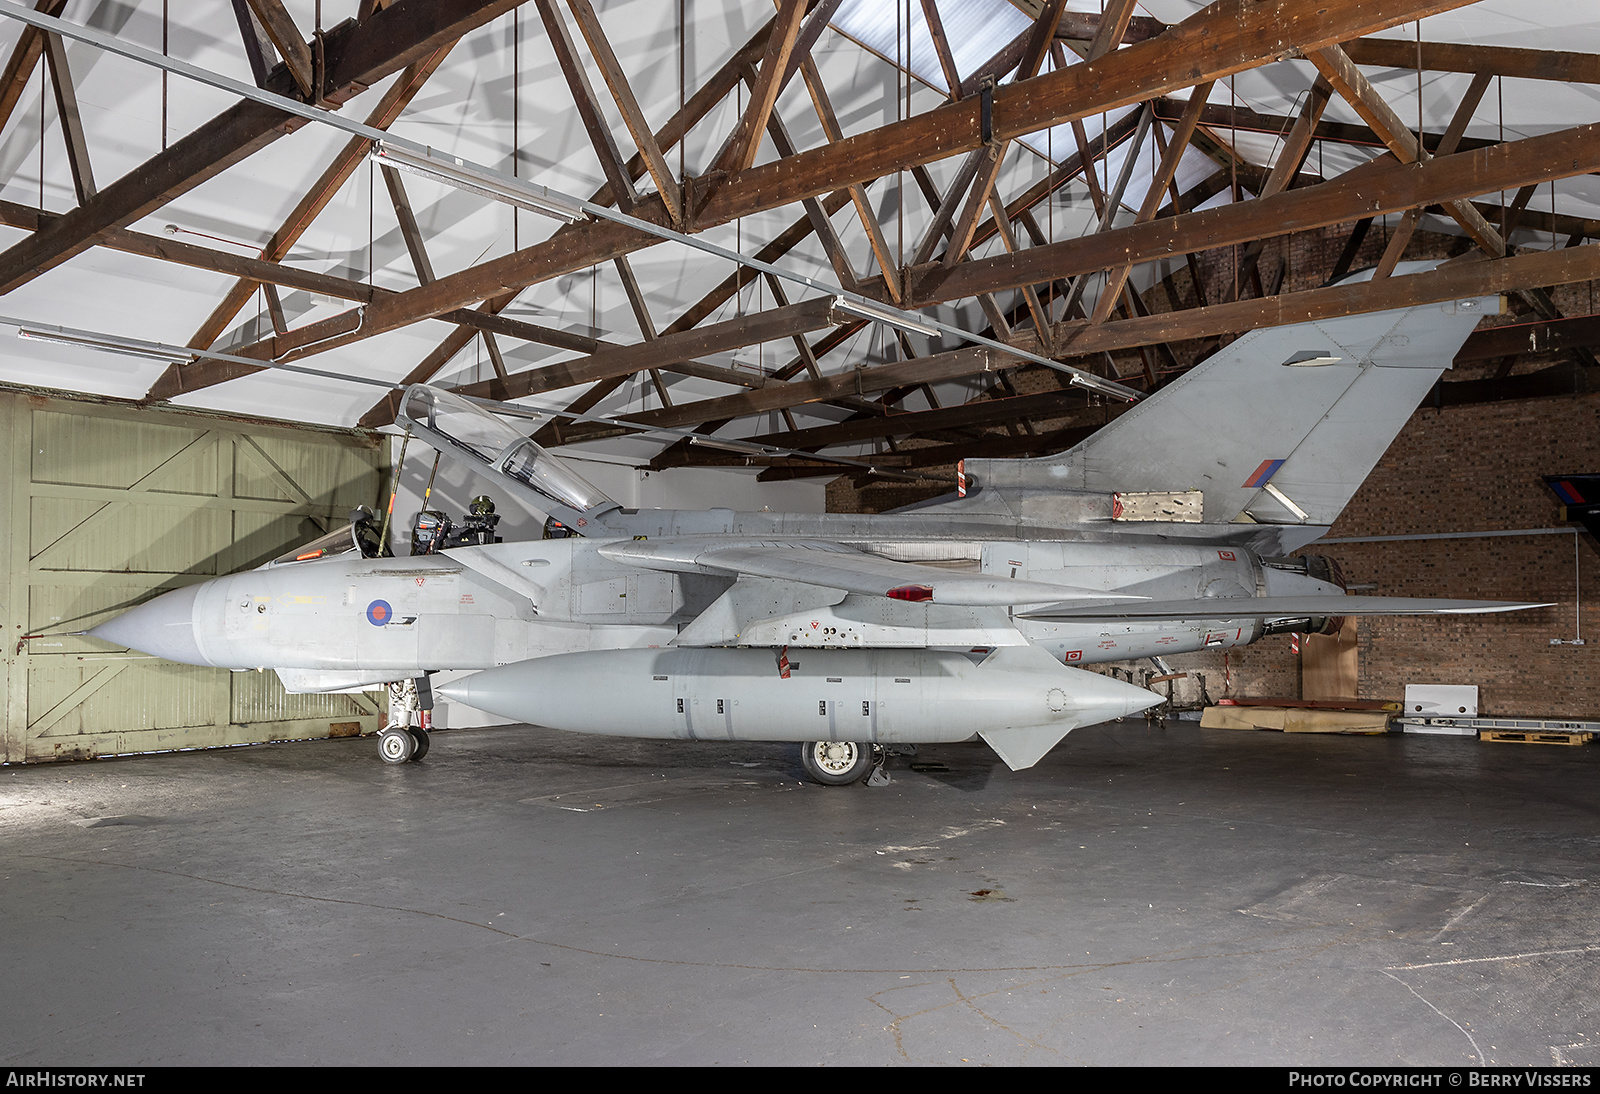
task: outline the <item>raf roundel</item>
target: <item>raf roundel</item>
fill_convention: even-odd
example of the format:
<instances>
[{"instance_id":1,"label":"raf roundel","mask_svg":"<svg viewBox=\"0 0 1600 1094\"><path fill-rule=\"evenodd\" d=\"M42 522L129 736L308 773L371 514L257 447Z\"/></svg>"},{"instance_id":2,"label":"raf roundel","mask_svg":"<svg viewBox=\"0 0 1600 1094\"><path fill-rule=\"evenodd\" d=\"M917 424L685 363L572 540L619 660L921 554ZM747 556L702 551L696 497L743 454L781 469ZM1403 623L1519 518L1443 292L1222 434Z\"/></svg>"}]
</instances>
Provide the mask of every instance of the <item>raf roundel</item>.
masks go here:
<instances>
[{"instance_id":1,"label":"raf roundel","mask_svg":"<svg viewBox=\"0 0 1600 1094\"><path fill-rule=\"evenodd\" d=\"M373 626L385 626L393 616L393 610L387 601L379 599L370 603L366 611L366 618Z\"/></svg>"}]
</instances>

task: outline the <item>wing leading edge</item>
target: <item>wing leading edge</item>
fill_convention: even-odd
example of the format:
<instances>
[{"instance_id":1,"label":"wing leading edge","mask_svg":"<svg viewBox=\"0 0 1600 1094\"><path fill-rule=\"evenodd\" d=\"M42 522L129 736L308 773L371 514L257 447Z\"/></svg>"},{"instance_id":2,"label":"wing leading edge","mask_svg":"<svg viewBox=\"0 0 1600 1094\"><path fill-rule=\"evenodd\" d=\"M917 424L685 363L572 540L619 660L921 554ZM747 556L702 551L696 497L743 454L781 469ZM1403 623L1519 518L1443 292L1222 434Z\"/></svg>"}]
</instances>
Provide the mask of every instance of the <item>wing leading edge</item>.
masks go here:
<instances>
[{"instance_id":1,"label":"wing leading edge","mask_svg":"<svg viewBox=\"0 0 1600 1094\"><path fill-rule=\"evenodd\" d=\"M1461 600L1327 594L1197 599L1160 601L1150 600L1128 604L1107 603L1059 605L1034 611L1018 613L1021 617L1044 622L1076 622L1121 619L1283 618L1301 616L1344 616L1450 614L1475 614L1512 611L1553 606L1549 603Z\"/></svg>"},{"instance_id":2,"label":"wing leading edge","mask_svg":"<svg viewBox=\"0 0 1600 1094\"><path fill-rule=\"evenodd\" d=\"M702 539L662 539L603 544L598 552L612 561L669 572L715 573L776 579L898 600L962 606L1006 606L1092 599L1098 603L1148 599L1141 597L985 574L959 572L872 556L841 543L807 540L753 540L715 543Z\"/></svg>"}]
</instances>

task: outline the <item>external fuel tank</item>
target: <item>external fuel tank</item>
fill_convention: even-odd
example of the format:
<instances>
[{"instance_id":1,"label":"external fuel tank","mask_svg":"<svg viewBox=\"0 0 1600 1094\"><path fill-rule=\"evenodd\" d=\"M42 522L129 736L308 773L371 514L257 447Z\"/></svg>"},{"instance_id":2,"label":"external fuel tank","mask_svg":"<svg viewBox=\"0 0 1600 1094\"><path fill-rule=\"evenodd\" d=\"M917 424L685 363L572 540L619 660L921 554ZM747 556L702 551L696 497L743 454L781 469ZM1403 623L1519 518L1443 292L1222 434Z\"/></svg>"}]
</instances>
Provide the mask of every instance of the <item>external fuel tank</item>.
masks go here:
<instances>
[{"instance_id":1,"label":"external fuel tank","mask_svg":"<svg viewBox=\"0 0 1600 1094\"><path fill-rule=\"evenodd\" d=\"M1042 649L1005 646L982 656L918 649L806 650L791 657L783 650L755 648L647 649L597 651L544 657L486 671L441 687L439 693L473 707L520 721L585 733L663 738L757 741L848 741L868 743L928 743L961 741L980 734L1014 767L1029 766L1071 729L1135 713L1160 701L1160 696L1116 679L1062 665Z\"/></svg>"}]
</instances>

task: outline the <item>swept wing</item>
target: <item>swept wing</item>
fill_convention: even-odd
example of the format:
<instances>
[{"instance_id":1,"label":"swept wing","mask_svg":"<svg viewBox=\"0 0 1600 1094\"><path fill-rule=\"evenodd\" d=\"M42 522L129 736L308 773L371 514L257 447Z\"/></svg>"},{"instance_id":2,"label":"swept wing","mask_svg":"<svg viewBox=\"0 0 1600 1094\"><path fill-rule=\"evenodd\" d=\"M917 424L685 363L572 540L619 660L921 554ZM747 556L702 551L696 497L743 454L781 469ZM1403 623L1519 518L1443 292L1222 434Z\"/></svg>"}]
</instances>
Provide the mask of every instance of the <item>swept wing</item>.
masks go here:
<instances>
[{"instance_id":1,"label":"swept wing","mask_svg":"<svg viewBox=\"0 0 1600 1094\"><path fill-rule=\"evenodd\" d=\"M1018 614L1026 618L1047 622L1056 622L1125 619L1183 619L1315 617L1319 616L1449 614L1474 614L1510 611L1553 606L1548 603L1465 600L1327 594L1283 596L1216 598L1139 602L1059 605Z\"/></svg>"},{"instance_id":2,"label":"swept wing","mask_svg":"<svg viewBox=\"0 0 1600 1094\"><path fill-rule=\"evenodd\" d=\"M1140 600L1145 598L987 574L955 572L936 567L881 558L840 543L816 540L749 540L735 541L682 537L604 544L598 553L614 561L662 571L714 573L777 579L906 601L921 601L960 606L1003 606L1092 599L1098 602Z\"/></svg>"}]
</instances>

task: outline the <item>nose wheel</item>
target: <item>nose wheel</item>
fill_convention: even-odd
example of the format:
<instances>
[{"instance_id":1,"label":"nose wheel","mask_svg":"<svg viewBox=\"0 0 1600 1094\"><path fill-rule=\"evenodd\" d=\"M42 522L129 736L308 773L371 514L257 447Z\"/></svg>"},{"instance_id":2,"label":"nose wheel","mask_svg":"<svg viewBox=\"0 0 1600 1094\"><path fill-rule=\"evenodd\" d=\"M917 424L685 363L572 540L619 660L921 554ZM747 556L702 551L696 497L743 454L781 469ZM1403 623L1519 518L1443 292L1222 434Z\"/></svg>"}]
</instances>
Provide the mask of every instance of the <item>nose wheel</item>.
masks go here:
<instances>
[{"instance_id":1,"label":"nose wheel","mask_svg":"<svg viewBox=\"0 0 1600 1094\"><path fill-rule=\"evenodd\" d=\"M379 735L379 748L380 756L385 763L394 764L403 764L413 759L417 749L417 742L408 729L401 727L389 727Z\"/></svg>"},{"instance_id":2,"label":"nose wheel","mask_svg":"<svg viewBox=\"0 0 1600 1094\"><path fill-rule=\"evenodd\" d=\"M380 756L385 763L398 764L421 760L427 753L430 743L427 731L414 728L400 727L389 727L380 734L379 741Z\"/></svg>"},{"instance_id":3,"label":"nose wheel","mask_svg":"<svg viewBox=\"0 0 1600 1094\"><path fill-rule=\"evenodd\" d=\"M804 743L801 748L802 765L807 775L819 784L838 786L853 784L865 777L872 766L872 749L868 744L853 742L818 741Z\"/></svg>"},{"instance_id":4,"label":"nose wheel","mask_svg":"<svg viewBox=\"0 0 1600 1094\"><path fill-rule=\"evenodd\" d=\"M380 758L387 764L399 764L420 760L428 753L430 741L431 692L427 694L425 703L415 680L394 681L388 685L390 701L390 723L379 735ZM428 691L424 676L422 692ZM413 725L413 719L420 724Z\"/></svg>"}]
</instances>

